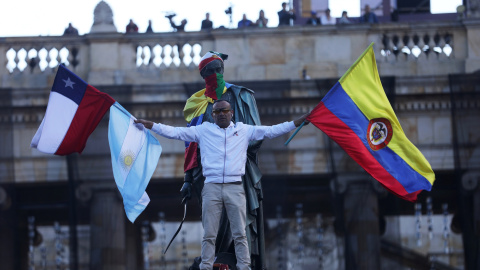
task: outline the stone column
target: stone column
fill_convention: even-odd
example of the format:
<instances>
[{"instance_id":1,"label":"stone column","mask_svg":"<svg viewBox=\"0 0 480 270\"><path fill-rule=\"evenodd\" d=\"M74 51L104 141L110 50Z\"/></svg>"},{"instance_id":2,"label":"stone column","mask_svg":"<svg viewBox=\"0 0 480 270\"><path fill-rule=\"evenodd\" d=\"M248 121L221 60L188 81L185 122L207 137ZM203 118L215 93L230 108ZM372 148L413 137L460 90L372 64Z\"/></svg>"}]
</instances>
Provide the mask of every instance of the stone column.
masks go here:
<instances>
[{"instance_id":1,"label":"stone column","mask_svg":"<svg viewBox=\"0 0 480 270\"><path fill-rule=\"evenodd\" d=\"M18 234L17 230L18 226L15 211L11 206L11 199L6 189L0 186L0 263L0 270L15 269L19 269L19 258L20 258Z\"/></svg>"},{"instance_id":2,"label":"stone column","mask_svg":"<svg viewBox=\"0 0 480 270\"><path fill-rule=\"evenodd\" d=\"M126 221L126 269L143 269L143 250L140 226L137 226L129 221Z\"/></svg>"},{"instance_id":3,"label":"stone column","mask_svg":"<svg viewBox=\"0 0 480 270\"><path fill-rule=\"evenodd\" d=\"M14 146L13 125L11 120L12 114L12 89L3 89L0 93L0 107L4 110L0 114L0 145L0 183L9 185L0 186L0 269L19 269L20 248L19 247L17 213L14 204L12 207L12 199L14 191L13 184L15 180L14 169L14 163L13 150ZM5 48L0 48L0 63L7 63L3 60L6 52ZM8 73L7 69L0 69L0 78L7 74L2 74L2 72Z\"/></svg>"},{"instance_id":4,"label":"stone column","mask_svg":"<svg viewBox=\"0 0 480 270\"><path fill-rule=\"evenodd\" d=\"M463 174L461 180L462 191L459 194L459 211L461 219L461 223L465 261L465 269L480 269L480 193L480 171L470 170Z\"/></svg>"},{"instance_id":5,"label":"stone column","mask_svg":"<svg viewBox=\"0 0 480 270\"><path fill-rule=\"evenodd\" d=\"M463 21L467 31L467 54L466 52L467 57L465 61L465 73L470 73L478 71L480 68L480 17L479 17Z\"/></svg>"},{"instance_id":6,"label":"stone column","mask_svg":"<svg viewBox=\"0 0 480 270\"><path fill-rule=\"evenodd\" d=\"M97 270L126 270L126 234L125 227L126 217L124 211L123 205L116 190L110 189L94 190L91 202L90 219L91 233L90 246L90 269Z\"/></svg>"},{"instance_id":7,"label":"stone column","mask_svg":"<svg viewBox=\"0 0 480 270\"><path fill-rule=\"evenodd\" d=\"M374 180L365 175L352 175L346 176L339 176L334 189L337 193L343 194L343 211L341 219L343 219L343 224L339 224L343 231L345 239L345 269L360 270L372 270L381 269L380 262L380 245L379 212L378 202L376 190L374 187Z\"/></svg>"}]
</instances>

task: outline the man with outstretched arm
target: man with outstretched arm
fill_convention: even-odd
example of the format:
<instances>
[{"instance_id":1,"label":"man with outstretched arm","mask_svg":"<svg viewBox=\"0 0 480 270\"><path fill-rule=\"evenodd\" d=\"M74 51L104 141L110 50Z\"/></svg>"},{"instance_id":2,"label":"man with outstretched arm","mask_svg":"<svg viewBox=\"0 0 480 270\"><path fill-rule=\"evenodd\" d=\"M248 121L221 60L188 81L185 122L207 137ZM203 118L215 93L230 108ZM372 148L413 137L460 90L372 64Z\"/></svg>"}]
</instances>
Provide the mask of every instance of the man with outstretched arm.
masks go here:
<instances>
[{"instance_id":1,"label":"man with outstretched arm","mask_svg":"<svg viewBox=\"0 0 480 270\"><path fill-rule=\"evenodd\" d=\"M246 201L244 188L242 184L242 177L245 173L245 165L247 157L247 149L250 141L277 137L293 130L306 120L308 113L293 121L270 126L257 126L247 125L240 122L234 124L231 120L234 113L229 102L224 100L216 100L213 105L212 116L215 123L205 122L198 126L184 127L174 127L141 119L134 121L142 124L156 133L167 138L199 143L201 154L201 159L203 166L203 174L206 178L204 187L202 191L202 222L204 229L202 244L200 270L212 270L215 253L215 241L219 227L220 219L223 207L225 207L232 232L237 260L237 266L238 270L250 269L250 258L245 227L246 223Z\"/></svg>"}]
</instances>

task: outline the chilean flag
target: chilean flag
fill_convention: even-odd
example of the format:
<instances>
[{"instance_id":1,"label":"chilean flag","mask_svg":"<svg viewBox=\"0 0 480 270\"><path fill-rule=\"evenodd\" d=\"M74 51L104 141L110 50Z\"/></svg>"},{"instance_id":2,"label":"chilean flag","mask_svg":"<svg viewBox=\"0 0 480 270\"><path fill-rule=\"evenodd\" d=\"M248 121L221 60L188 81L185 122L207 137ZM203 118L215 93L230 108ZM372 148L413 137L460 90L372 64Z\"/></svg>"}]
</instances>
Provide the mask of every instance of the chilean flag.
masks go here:
<instances>
[{"instance_id":1,"label":"chilean flag","mask_svg":"<svg viewBox=\"0 0 480 270\"><path fill-rule=\"evenodd\" d=\"M50 95L45 116L31 143L31 147L35 148L44 153L59 155L65 155L76 152L81 153L89 136L97 126L106 112L115 101L115 100L108 95L99 91L87 83L70 71L63 65L59 65Z\"/></svg>"}]
</instances>

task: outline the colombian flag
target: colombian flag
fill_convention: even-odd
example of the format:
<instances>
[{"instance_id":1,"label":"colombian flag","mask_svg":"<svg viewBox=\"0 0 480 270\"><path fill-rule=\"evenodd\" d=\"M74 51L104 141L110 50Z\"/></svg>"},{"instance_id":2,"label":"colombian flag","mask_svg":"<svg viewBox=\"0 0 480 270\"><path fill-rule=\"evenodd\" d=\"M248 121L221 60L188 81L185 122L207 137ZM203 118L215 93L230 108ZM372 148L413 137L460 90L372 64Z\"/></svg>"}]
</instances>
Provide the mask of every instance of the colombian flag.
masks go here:
<instances>
[{"instance_id":1,"label":"colombian flag","mask_svg":"<svg viewBox=\"0 0 480 270\"><path fill-rule=\"evenodd\" d=\"M386 188L399 197L412 202L416 201L418 194L423 190L430 191L436 176L428 162L422 154L406 137L382 87L378 73L372 43L353 65L333 87L311 113L307 119L313 124L324 132L338 144L360 165Z\"/></svg>"}]
</instances>

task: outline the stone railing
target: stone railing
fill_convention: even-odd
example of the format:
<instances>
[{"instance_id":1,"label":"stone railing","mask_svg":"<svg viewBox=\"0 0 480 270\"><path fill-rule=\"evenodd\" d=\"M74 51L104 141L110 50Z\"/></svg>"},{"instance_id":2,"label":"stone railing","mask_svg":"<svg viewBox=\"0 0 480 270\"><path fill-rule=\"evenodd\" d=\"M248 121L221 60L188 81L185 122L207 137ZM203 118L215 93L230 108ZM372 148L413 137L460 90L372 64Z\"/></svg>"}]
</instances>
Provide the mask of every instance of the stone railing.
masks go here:
<instances>
[{"instance_id":1,"label":"stone railing","mask_svg":"<svg viewBox=\"0 0 480 270\"><path fill-rule=\"evenodd\" d=\"M0 62L6 63L0 69L3 87L18 87L18 76L27 76L33 74L51 74L50 70L60 63L65 63L79 75L95 85L130 84L155 84L162 83L195 82L201 80L196 69L201 57L207 50L216 50L226 53L230 56L226 65L226 78L232 81L258 80L299 79L304 77L317 78L335 78L341 76L371 42L374 42L380 74L386 76L446 75L452 73L472 72L480 68L480 51L474 41L479 39L480 22L452 22L364 25L347 25L312 27L297 26L284 28L216 30L209 33L199 32L139 34L93 34L76 37L25 37L0 39Z\"/></svg>"},{"instance_id":2,"label":"stone railing","mask_svg":"<svg viewBox=\"0 0 480 270\"><path fill-rule=\"evenodd\" d=\"M382 37L381 56L378 60L391 61L429 60L433 57L444 60L456 58L456 52L460 51L458 57L465 58L459 44L454 44L453 32L458 32L454 29L460 25L451 23L447 25L442 25L436 24L436 28L429 25L421 25L415 26L413 31L412 27L392 29L385 29ZM455 41L460 42L459 37ZM455 52L453 49L455 46Z\"/></svg>"},{"instance_id":3,"label":"stone railing","mask_svg":"<svg viewBox=\"0 0 480 270\"><path fill-rule=\"evenodd\" d=\"M4 56L6 65L1 68L6 68L7 71L12 74L27 72L31 74L35 74L47 72L54 68L60 63L73 66L75 68L79 63L78 55L80 51L88 50L87 44L85 39L74 37L29 37L27 38L7 38L2 49L7 50Z\"/></svg>"}]
</instances>

